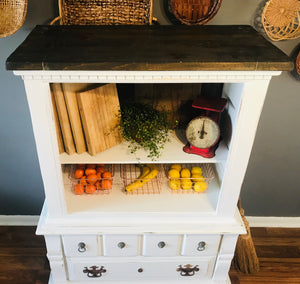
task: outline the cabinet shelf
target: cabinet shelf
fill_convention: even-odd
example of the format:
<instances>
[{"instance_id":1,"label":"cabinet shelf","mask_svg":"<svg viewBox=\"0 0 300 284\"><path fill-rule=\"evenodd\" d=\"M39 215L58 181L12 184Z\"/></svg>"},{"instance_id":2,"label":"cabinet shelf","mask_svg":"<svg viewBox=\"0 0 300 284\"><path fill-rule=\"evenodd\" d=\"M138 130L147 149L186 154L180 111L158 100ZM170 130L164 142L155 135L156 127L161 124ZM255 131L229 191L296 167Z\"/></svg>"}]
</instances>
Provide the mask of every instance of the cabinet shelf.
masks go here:
<instances>
[{"instance_id":1,"label":"cabinet shelf","mask_svg":"<svg viewBox=\"0 0 300 284\"><path fill-rule=\"evenodd\" d=\"M72 189L72 185L69 181L67 172L63 174L65 186L64 198L68 214L81 213L87 214L92 213L107 214L111 213L128 214L160 213L162 212L167 213L186 214L184 213L207 214L212 214L215 212L220 190L219 180L216 178L210 182L208 190L204 193L186 194L179 194L173 193L169 187L167 178L165 177L162 181L162 186L160 194L148 195L127 195L124 191L124 185L122 182L120 174L120 167L116 166L116 170L114 178L113 186L109 194L75 195Z\"/></svg>"},{"instance_id":2,"label":"cabinet shelf","mask_svg":"<svg viewBox=\"0 0 300 284\"><path fill-rule=\"evenodd\" d=\"M222 162L227 159L228 152L228 148L226 144L221 141L219 146L216 152L216 156L210 159L204 158L198 155L184 153L182 149L184 145L177 137L172 131L169 136L171 140L165 144L164 150L161 156L158 160L153 161L147 157L147 152L143 150L139 150L134 154L130 154L129 144L128 142L124 142L105 151L97 154L93 156L86 152L81 154L76 154L69 155L65 153L60 154L59 159L61 164L69 164L92 163L106 163L110 164L137 163L146 163L150 162L161 163L213 163Z\"/></svg>"}]
</instances>

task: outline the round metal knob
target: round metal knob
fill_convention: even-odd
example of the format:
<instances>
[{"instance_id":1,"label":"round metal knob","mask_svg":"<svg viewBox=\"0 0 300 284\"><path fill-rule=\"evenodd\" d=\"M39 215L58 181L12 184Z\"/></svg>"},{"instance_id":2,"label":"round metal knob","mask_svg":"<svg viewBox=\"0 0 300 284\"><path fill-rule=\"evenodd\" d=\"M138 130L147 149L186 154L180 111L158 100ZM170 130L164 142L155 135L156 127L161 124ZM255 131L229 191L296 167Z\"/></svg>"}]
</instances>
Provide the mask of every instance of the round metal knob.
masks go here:
<instances>
[{"instance_id":1,"label":"round metal knob","mask_svg":"<svg viewBox=\"0 0 300 284\"><path fill-rule=\"evenodd\" d=\"M78 245L78 250L81 254L82 253L86 251L86 246L84 242L80 242Z\"/></svg>"},{"instance_id":2,"label":"round metal knob","mask_svg":"<svg viewBox=\"0 0 300 284\"><path fill-rule=\"evenodd\" d=\"M119 248L122 249L127 245L123 242L119 242L118 245Z\"/></svg>"},{"instance_id":3,"label":"round metal knob","mask_svg":"<svg viewBox=\"0 0 300 284\"><path fill-rule=\"evenodd\" d=\"M142 273L143 271L142 267L141 269L140 267L138 270L139 273Z\"/></svg>"},{"instance_id":4,"label":"round metal knob","mask_svg":"<svg viewBox=\"0 0 300 284\"><path fill-rule=\"evenodd\" d=\"M162 241L158 243L158 247L160 248L164 248L166 244L164 244L166 243Z\"/></svg>"},{"instance_id":5,"label":"round metal knob","mask_svg":"<svg viewBox=\"0 0 300 284\"><path fill-rule=\"evenodd\" d=\"M198 243L197 251L198 249L198 251L202 251L205 250L206 244L204 241L202 241Z\"/></svg>"}]
</instances>

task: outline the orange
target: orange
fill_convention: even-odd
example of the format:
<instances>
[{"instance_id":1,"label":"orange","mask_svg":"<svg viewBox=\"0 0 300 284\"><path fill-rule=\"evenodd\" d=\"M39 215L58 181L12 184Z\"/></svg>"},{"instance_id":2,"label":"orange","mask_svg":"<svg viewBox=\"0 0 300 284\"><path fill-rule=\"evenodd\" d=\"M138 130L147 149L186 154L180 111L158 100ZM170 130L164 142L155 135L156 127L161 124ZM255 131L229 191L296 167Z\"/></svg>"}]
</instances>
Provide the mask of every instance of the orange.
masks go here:
<instances>
[{"instance_id":1,"label":"orange","mask_svg":"<svg viewBox=\"0 0 300 284\"><path fill-rule=\"evenodd\" d=\"M108 179L105 179L101 181L101 188L104 189L110 189L112 186L112 181Z\"/></svg>"},{"instance_id":2,"label":"orange","mask_svg":"<svg viewBox=\"0 0 300 284\"><path fill-rule=\"evenodd\" d=\"M81 184L76 184L74 188L74 191L76 195L82 195L84 192L84 186Z\"/></svg>"},{"instance_id":3,"label":"orange","mask_svg":"<svg viewBox=\"0 0 300 284\"><path fill-rule=\"evenodd\" d=\"M84 174L84 170L82 169L78 169L74 172L76 173L74 174L76 178L81 178Z\"/></svg>"},{"instance_id":4,"label":"orange","mask_svg":"<svg viewBox=\"0 0 300 284\"><path fill-rule=\"evenodd\" d=\"M85 191L87 194L91 194L95 192L96 190L96 186L91 184L88 184L87 186L86 184Z\"/></svg>"},{"instance_id":5,"label":"orange","mask_svg":"<svg viewBox=\"0 0 300 284\"><path fill-rule=\"evenodd\" d=\"M105 168L101 166L102 167L97 167L96 169L97 175L99 172L100 175L105 172Z\"/></svg>"},{"instance_id":6,"label":"orange","mask_svg":"<svg viewBox=\"0 0 300 284\"><path fill-rule=\"evenodd\" d=\"M112 177L112 176L111 172L107 171L106 170L103 174L102 172L102 178L107 178L108 179Z\"/></svg>"},{"instance_id":7,"label":"orange","mask_svg":"<svg viewBox=\"0 0 300 284\"><path fill-rule=\"evenodd\" d=\"M83 186L87 185L86 176L82 176L84 177L81 177L80 182L80 184L85 185Z\"/></svg>"},{"instance_id":8,"label":"orange","mask_svg":"<svg viewBox=\"0 0 300 284\"><path fill-rule=\"evenodd\" d=\"M100 181L98 181L95 183L96 189L97 190L101 190L102 189L101 186Z\"/></svg>"},{"instance_id":9,"label":"orange","mask_svg":"<svg viewBox=\"0 0 300 284\"><path fill-rule=\"evenodd\" d=\"M77 167L77 169L83 169L84 171L85 167L85 164L78 164Z\"/></svg>"},{"instance_id":10,"label":"orange","mask_svg":"<svg viewBox=\"0 0 300 284\"><path fill-rule=\"evenodd\" d=\"M96 164L88 164L86 168L95 169L96 168Z\"/></svg>"},{"instance_id":11,"label":"orange","mask_svg":"<svg viewBox=\"0 0 300 284\"><path fill-rule=\"evenodd\" d=\"M91 168L87 168L85 171L85 175L87 176L96 174L96 170Z\"/></svg>"},{"instance_id":12,"label":"orange","mask_svg":"<svg viewBox=\"0 0 300 284\"><path fill-rule=\"evenodd\" d=\"M90 184L95 184L96 183L98 178L96 174L90 174L92 175L88 175L87 178L87 182Z\"/></svg>"}]
</instances>

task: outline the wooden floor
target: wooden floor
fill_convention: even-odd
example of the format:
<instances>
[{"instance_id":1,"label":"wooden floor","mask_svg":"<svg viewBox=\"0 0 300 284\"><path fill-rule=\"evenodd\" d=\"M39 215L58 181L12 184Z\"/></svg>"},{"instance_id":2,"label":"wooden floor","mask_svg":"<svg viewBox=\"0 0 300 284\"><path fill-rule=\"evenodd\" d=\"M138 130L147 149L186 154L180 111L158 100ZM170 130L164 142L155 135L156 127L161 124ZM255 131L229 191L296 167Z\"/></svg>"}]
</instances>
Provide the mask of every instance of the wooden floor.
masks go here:
<instances>
[{"instance_id":1,"label":"wooden floor","mask_svg":"<svg viewBox=\"0 0 300 284\"><path fill-rule=\"evenodd\" d=\"M269 284L284 283L295 284L300 283L300 229L262 228L250 228L260 263L260 272L254 275L246 275L235 270L233 265L230 271L230 277L233 284L246 283L271 283ZM46 250L43 237L35 235L35 227L30 227L0 226L0 284L46 284L49 276L49 266L46 257Z\"/></svg>"}]
</instances>

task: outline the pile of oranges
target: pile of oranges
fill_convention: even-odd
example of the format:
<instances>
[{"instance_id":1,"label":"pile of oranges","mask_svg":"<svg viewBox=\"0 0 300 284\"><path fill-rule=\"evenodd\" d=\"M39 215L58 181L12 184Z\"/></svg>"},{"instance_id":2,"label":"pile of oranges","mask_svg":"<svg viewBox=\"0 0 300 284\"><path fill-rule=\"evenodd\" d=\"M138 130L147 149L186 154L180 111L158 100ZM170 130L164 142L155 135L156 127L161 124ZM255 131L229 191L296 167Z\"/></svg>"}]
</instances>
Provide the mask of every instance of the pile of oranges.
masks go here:
<instances>
[{"instance_id":1,"label":"pile of oranges","mask_svg":"<svg viewBox=\"0 0 300 284\"><path fill-rule=\"evenodd\" d=\"M74 191L76 195L81 195L85 193L92 194L99 190L107 190L111 189L112 185L112 174L110 171L106 170L104 164L78 164L75 171L74 176L77 182L77 183L74 187Z\"/></svg>"}]
</instances>

